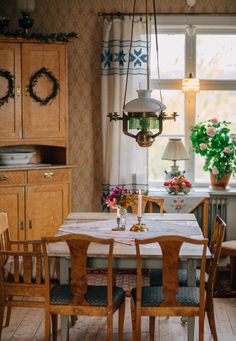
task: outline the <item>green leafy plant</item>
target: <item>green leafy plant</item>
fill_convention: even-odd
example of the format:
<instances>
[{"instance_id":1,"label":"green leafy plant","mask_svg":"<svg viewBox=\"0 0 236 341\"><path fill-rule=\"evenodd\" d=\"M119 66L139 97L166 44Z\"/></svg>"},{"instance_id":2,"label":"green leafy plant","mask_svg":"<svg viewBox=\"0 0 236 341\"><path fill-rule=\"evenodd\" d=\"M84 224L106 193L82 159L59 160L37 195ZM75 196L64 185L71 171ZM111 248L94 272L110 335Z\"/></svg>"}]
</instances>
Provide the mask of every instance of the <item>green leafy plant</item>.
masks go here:
<instances>
[{"instance_id":1,"label":"green leafy plant","mask_svg":"<svg viewBox=\"0 0 236 341\"><path fill-rule=\"evenodd\" d=\"M201 156L205 157L205 163L203 169L206 171L212 172L216 177L217 180L221 179L224 176L231 172L234 174L236 171L236 135L231 133L230 126L230 122L223 121L219 121L216 119L212 119L207 121L201 122L195 125L191 129L191 134L190 136L194 152L201 155Z\"/></svg>"}]
</instances>

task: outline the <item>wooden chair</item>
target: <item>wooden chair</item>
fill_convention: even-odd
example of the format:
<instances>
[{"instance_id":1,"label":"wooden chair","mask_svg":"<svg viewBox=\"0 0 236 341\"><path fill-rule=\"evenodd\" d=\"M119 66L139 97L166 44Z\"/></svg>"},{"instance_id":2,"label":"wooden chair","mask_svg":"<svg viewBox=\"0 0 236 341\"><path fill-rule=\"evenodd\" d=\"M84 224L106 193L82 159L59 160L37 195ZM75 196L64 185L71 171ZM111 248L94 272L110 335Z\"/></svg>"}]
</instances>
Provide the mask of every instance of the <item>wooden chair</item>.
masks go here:
<instances>
[{"instance_id":1,"label":"wooden chair","mask_svg":"<svg viewBox=\"0 0 236 341\"><path fill-rule=\"evenodd\" d=\"M199 341L204 340L204 322L206 295L204 279L206 258L207 239L201 240L178 236L164 236L140 240L135 239L137 260L137 288L132 289L131 294L131 311L133 331L133 340L137 341L141 340L141 316L149 316L150 320L150 339L154 341L155 316L183 316L188 317L199 316ZM187 243L195 245L202 245L201 269L200 280L200 287L180 287L178 282L179 260L179 252L183 243ZM146 245L152 243L157 243L160 245L162 252L163 276L163 287L153 286L142 287L142 259L140 249L140 245Z\"/></svg>"},{"instance_id":2,"label":"wooden chair","mask_svg":"<svg viewBox=\"0 0 236 341\"><path fill-rule=\"evenodd\" d=\"M215 322L214 311L214 305L213 296L216 278L216 275L220 257L223 239L225 234L226 226L225 222L217 215L214 225L211 236L209 247L211 254L211 259L206 262L206 274L205 279L207 296L206 301L206 310L211 333L214 339L214 341L218 341ZM151 270L150 279L150 286L162 286L162 269ZM182 268L179 272L179 286L187 286L187 270ZM200 271L196 269L196 285L199 286L200 282Z\"/></svg>"},{"instance_id":3,"label":"wooden chair","mask_svg":"<svg viewBox=\"0 0 236 341\"><path fill-rule=\"evenodd\" d=\"M107 339L112 341L113 331L113 313L119 308L119 340L123 340L123 328L125 308L125 292L122 288L114 287L113 268L113 239L102 239L84 235L73 234L49 238L51 237L42 238L45 264L45 276L47 287L47 306L45 319L49 321L51 314L53 323L53 339L56 340L57 318L57 314L68 315L78 315L103 316L107 316ZM66 242L69 248L71 260L71 284L59 284L50 288L49 271L48 243ZM107 286L91 286L87 285L87 278L86 274L87 268L87 253L90 242L102 245L108 249L108 271ZM48 324L45 332L45 340L49 340L50 331L50 327Z\"/></svg>"},{"instance_id":4,"label":"wooden chair","mask_svg":"<svg viewBox=\"0 0 236 341\"><path fill-rule=\"evenodd\" d=\"M1 211L0 216L0 277L1 299L0 332L1 334L3 323L3 317L4 307L8 307L6 321L6 326L9 326L11 311L11 307L20 307L45 308L46 286L42 280L42 245L41 241L11 241L9 237L7 214ZM11 267L11 271L6 270ZM45 321L46 326L49 321Z\"/></svg>"},{"instance_id":5,"label":"wooden chair","mask_svg":"<svg viewBox=\"0 0 236 341\"><path fill-rule=\"evenodd\" d=\"M154 213L158 212L159 213L163 213L164 211L164 199L160 198L155 198L143 195L142 198L142 213ZM131 207L132 213L137 214L138 212L138 207L137 203Z\"/></svg>"},{"instance_id":6,"label":"wooden chair","mask_svg":"<svg viewBox=\"0 0 236 341\"><path fill-rule=\"evenodd\" d=\"M209 199L207 198L203 198L196 206L191 209L190 213L194 213L197 219L202 230L203 236L206 238L208 238L208 217L209 203Z\"/></svg>"},{"instance_id":7,"label":"wooden chair","mask_svg":"<svg viewBox=\"0 0 236 341\"><path fill-rule=\"evenodd\" d=\"M232 289L236 289L236 240L229 240L231 241L226 241L222 243L222 247L221 254L223 256L228 256L230 257L230 261L231 279L231 287Z\"/></svg>"}]
</instances>

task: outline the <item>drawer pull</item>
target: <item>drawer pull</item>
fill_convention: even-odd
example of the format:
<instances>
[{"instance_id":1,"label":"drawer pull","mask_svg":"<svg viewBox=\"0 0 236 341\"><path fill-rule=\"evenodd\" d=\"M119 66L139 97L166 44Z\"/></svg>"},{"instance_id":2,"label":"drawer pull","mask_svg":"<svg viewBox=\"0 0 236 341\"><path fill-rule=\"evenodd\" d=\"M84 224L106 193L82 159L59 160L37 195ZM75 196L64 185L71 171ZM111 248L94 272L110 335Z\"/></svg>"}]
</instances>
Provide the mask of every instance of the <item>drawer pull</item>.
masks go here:
<instances>
[{"instance_id":1,"label":"drawer pull","mask_svg":"<svg viewBox=\"0 0 236 341\"><path fill-rule=\"evenodd\" d=\"M0 181L8 180L6 179L9 178L5 175L0 175Z\"/></svg>"},{"instance_id":2,"label":"drawer pull","mask_svg":"<svg viewBox=\"0 0 236 341\"><path fill-rule=\"evenodd\" d=\"M49 178L53 176L55 174L52 172L45 172L44 174L44 178Z\"/></svg>"},{"instance_id":3,"label":"drawer pull","mask_svg":"<svg viewBox=\"0 0 236 341\"><path fill-rule=\"evenodd\" d=\"M32 229L32 220L29 220L29 229Z\"/></svg>"}]
</instances>

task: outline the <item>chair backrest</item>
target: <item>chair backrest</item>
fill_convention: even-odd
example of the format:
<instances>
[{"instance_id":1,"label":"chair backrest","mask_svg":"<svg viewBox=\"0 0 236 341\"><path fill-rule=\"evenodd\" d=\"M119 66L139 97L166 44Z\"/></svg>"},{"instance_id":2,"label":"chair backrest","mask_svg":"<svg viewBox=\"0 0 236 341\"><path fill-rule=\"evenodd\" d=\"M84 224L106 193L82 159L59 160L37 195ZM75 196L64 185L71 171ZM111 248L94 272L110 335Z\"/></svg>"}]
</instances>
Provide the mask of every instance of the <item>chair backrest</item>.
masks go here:
<instances>
[{"instance_id":1,"label":"chair backrest","mask_svg":"<svg viewBox=\"0 0 236 341\"><path fill-rule=\"evenodd\" d=\"M209 276L208 280L207 289L207 290L212 292L213 293L216 276L218 266L221 252L222 244L224 237L226 229L226 223L218 216L216 216L211 236L209 247L211 254L211 258L209 262L207 264L207 268L206 270Z\"/></svg>"},{"instance_id":2,"label":"chair backrest","mask_svg":"<svg viewBox=\"0 0 236 341\"><path fill-rule=\"evenodd\" d=\"M162 198L155 198L143 195L142 198L142 213L163 213L164 211L164 199ZM132 213L138 214L138 206L136 202L132 207Z\"/></svg>"},{"instance_id":3,"label":"chair backrest","mask_svg":"<svg viewBox=\"0 0 236 341\"><path fill-rule=\"evenodd\" d=\"M8 218L7 213L3 212L0 212L0 249L3 250L7 248L8 248L9 244L10 237L9 236L9 229Z\"/></svg>"},{"instance_id":4,"label":"chair backrest","mask_svg":"<svg viewBox=\"0 0 236 341\"><path fill-rule=\"evenodd\" d=\"M112 307L112 299L113 277L113 272L112 270L113 266L112 262L113 256L113 249L114 239L106 239L96 238L91 236L76 234L69 234L65 235L56 237L44 237L42 238L45 263L45 279L49 285L49 270L48 245L52 243L65 242L67 243L70 252L71 262L71 291L73 295L73 303L80 305L87 305L87 300L86 302L85 296L87 292L87 266L88 250L90 243L94 243L107 246L108 262L108 275L107 279L108 287L108 296L107 298L108 306ZM99 249L97 252L99 253Z\"/></svg>"},{"instance_id":5,"label":"chair backrest","mask_svg":"<svg viewBox=\"0 0 236 341\"><path fill-rule=\"evenodd\" d=\"M19 241L12 244L20 246L20 250L0 250L1 259L1 263L2 279L4 282L5 287L9 286L9 288L6 288L6 295L11 286L12 295L17 295L24 296L24 289L20 288L22 284L41 284L42 282L43 265L42 260L42 245L41 241ZM16 292L12 292L16 289Z\"/></svg>"},{"instance_id":6,"label":"chair backrest","mask_svg":"<svg viewBox=\"0 0 236 341\"><path fill-rule=\"evenodd\" d=\"M166 235L166 236L150 238L146 239L136 239L135 242L136 246L137 262L137 301L141 301L142 269L142 259L140 249L140 245L158 243L161 249L162 253L163 275L163 293L164 297L161 306L175 307L181 304L177 301L177 296L179 289L179 269L180 257L179 253L183 243L187 243L195 245L202 245L201 260L200 287L200 305L204 299L204 278L206 259L207 239L202 240L189 238L181 236L171 235L170 236Z\"/></svg>"},{"instance_id":7,"label":"chair backrest","mask_svg":"<svg viewBox=\"0 0 236 341\"><path fill-rule=\"evenodd\" d=\"M203 198L196 206L192 208L190 212L194 213L202 230L204 237L207 238L208 236L208 215L209 203L209 199L207 198Z\"/></svg>"}]
</instances>

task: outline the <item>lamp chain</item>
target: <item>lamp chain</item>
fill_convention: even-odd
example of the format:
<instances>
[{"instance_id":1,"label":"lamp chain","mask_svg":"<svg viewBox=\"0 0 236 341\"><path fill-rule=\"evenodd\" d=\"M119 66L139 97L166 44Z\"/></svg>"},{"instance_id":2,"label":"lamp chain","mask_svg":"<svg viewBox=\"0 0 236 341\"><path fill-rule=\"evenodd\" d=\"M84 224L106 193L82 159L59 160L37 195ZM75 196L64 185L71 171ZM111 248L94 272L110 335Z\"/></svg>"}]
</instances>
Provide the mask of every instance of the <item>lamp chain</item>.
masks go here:
<instances>
[{"instance_id":1,"label":"lamp chain","mask_svg":"<svg viewBox=\"0 0 236 341\"><path fill-rule=\"evenodd\" d=\"M157 64L157 69L158 79L160 82L160 71L159 58L158 51L159 49L158 44L157 27L157 20L156 15L157 15L156 11L155 0L153 0L153 4L154 18L155 37L156 47ZM159 90L160 96L160 100L163 104L162 95L161 88Z\"/></svg>"},{"instance_id":2,"label":"lamp chain","mask_svg":"<svg viewBox=\"0 0 236 341\"><path fill-rule=\"evenodd\" d=\"M149 64L149 46L148 42L149 38L148 21L148 15L147 0L146 0L145 5L145 9L146 25L146 42L147 58L147 88L149 91L150 87L150 81Z\"/></svg>"},{"instance_id":3,"label":"lamp chain","mask_svg":"<svg viewBox=\"0 0 236 341\"><path fill-rule=\"evenodd\" d=\"M131 51L133 40L133 36L134 22L135 12L136 4L136 0L134 0L133 9L132 19L131 34L130 44L128 56L128 64L126 76L125 91L124 96L123 109L123 111L125 106L127 93L128 79L129 75L130 59Z\"/></svg>"}]
</instances>

